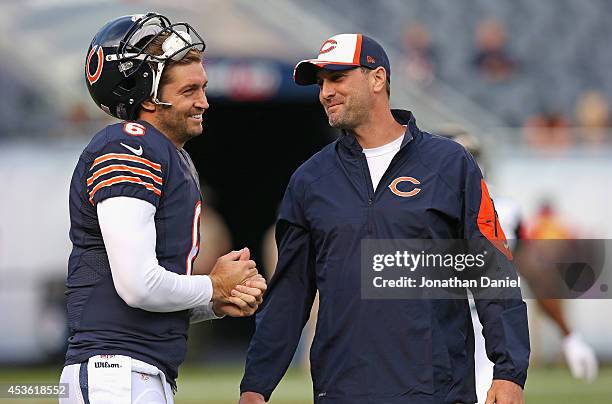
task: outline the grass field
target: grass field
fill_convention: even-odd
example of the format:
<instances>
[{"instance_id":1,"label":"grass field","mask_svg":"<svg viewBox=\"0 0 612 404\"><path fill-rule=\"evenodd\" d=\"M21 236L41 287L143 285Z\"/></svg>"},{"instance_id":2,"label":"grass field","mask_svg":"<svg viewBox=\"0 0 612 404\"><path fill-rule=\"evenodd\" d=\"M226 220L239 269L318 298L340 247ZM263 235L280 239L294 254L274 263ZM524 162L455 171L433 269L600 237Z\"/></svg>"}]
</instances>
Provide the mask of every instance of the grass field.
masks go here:
<instances>
[{"instance_id":1,"label":"grass field","mask_svg":"<svg viewBox=\"0 0 612 404\"><path fill-rule=\"evenodd\" d=\"M605 404L612 403L612 366L601 370L599 377L594 383L589 384L572 379L567 370L563 368L538 368L530 369L526 390L526 404ZM179 381L179 390L176 396L176 404L228 404L237 402L242 367L186 367L181 369L181 375ZM292 370L285 377L275 392L270 403L285 404L303 404L312 403L311 383L308 377L298 370ZM60 370L47 368L13 369L0 368L0 383L14 382L25 383L56 383ZM0 404L13 404L56 403L56 400L26 399L0 399Z\"/></svg>"}]
</instances>

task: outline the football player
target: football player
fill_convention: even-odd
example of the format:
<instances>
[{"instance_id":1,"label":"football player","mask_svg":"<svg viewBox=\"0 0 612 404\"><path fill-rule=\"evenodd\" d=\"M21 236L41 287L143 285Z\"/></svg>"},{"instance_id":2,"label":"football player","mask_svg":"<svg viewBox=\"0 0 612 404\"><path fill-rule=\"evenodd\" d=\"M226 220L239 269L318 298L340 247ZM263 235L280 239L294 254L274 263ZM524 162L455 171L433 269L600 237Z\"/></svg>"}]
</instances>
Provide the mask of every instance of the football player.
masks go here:
<instances>
[{"instance_id":1,"label":"football player","mask_svg":"<svg viewBox=\"0 0 612 404\"><path fill-rule=\"evenodd\" d=\"M109 22L95 36L86 55L85 74L86 84L93 100L105 112L123 121L108 126L96 134L80 156L71 181L69 200L73 249L69 260L67 283L67 302L70 336L61 382L69 384L69 396L60 403L172 403L179 366L185 358L188 323L222 317L252 315L261 302L266 286L264 278L260 276L247 248L220 257L209 275L192 275L193 262L198 253L201 193L196 170L183 145L203 132L203 115L209 106L205 93L207 77L201 60L205 45L200 35L188 23L173 23L163 15L150 13L120 17Z\"/></svg>"},{"instance_id":2,"label":"football player","mask_svg":"<svg viewBox=\"0 0 612 404\"><path fill-rule=\"evenodd\" d=\"M578 331L572 329L566 322L564 309L559 299L548 299L537 296L536 301L545 314L554 322L562 335L562 350L568 366L573 377L591 382L597 377L598 369L598 360L592 347L583 339ZM520 206L515 200L505 196L497 196L494 201L502 229L507 236L510 248L516 255L520 245L519 241L525 238L525 231ZM472 306L472 321L474 326L475 340L475 353L476 385L479 402L484 403L493 375L493 364L486 355L484 338L482 332L482 326L478 318L473 303ZM477 162L482 163L482 147L478 138L457 127L449 127L441 131L442 135L452 139L466 148L473 156ZM534 271L533 264L523 253L523 259L517 268L532 289L535 286L529 272ZM537 244L533 244L531 248L539 246Z\"/></svg>"}]
</instances>

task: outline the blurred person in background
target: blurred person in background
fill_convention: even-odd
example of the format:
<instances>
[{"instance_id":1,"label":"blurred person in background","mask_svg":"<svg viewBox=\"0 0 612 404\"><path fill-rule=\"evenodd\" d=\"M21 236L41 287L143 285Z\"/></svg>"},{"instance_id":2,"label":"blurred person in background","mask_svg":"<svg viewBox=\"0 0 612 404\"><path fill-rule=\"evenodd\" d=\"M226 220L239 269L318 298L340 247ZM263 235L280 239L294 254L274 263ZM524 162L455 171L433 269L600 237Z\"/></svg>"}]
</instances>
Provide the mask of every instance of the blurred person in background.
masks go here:
<instances>
[{"instance_id":1,"label":"blurred person in background","mask_svg":"<svg viewBox=\"0 0 612 404\"><path fill-rule=\"evenodd\" d=\"M404 28L402 39L403 51L401 65L401 70L407 79L422 86L426 86L432 83L435 77L436 55L431 42L431 37L429 31L425 25L418 23L411 23Z\"/></svg>"},{"instance_id":2,"label":"blurred person in background","mask_svg":"<svg viewBox=\"0 0 612 404\"><path fill-rule=\"evenodd\" d=\"M0 139L31 131L43 125L47 125L47 130L51 128L52 123L46 119L49 115L48 111L53 108L45 99L40 88L33 84L29 80L29 76L24 74L20 69L19 63L12 65L9 58L4 55L0 61L0 84L5 100L0 103Z\"/></svg>"},{"instance_id":3,"label":"blurred person in background","mask_svg":"<svg viewBox=\"0 0 612 404\"><path fill-rule=\"evenodd\" d=\"M537 301L539 306L543 311L555 324L561 334L563 355L573 377L591 382L597 377L599 365L594 350L583 338L577 330L571 328L567 322L561 299L546 298L547 287L552 288L549 284L559 277L558 263L568 262L564 257L568 256L572 257L582 256L587 263L593 262L593 257L598 254L598 245L590 240L582 240L576 239L576 234L564 221L562 216L558 214L550 200L544 199L540 205L536 216L526 230L526 239L537 241L523 243L522 265L524 274L530 286L536 294L541 293L543 297L538 296ZM548 242L537 240L550 240Z\"/></svg>"},{"instance_id":4,"label":"blurred person in background","mask_svg":"<svg viewBox=\"0 0 612 404\"><path fill-rule=\"evenodd\" d=\"M532 116L526 119L523 125L522 133L525 141L529 146L535 149L545 151L556 151L560 152L568 150L572 146L574 142L570 129L570 122L563 114L556 112L544 112Z\"/></svg>"},{"instance_id":5,"label":"blurred person in background","mask_svg":"<svg viewBox=\"0 0 612 404\"><path fill-rule=\"evenodd\" d=\"M87 54L85 73L88 89L95 103L111 116L125 121L108 126L95 135L80 157L71 181L69 200L73 249L68 263L67 302L70 336L61 382L69 384L69 397L60 399L60 403L172 403L179 366L185 358L189 323L229 316L249 316L259 307L266 284L250 257L248 248L228 253L217 260L209 275L193 275L193 263L199 251L199 228L202 205L198 174L183 145L202 133L203 114L209 107L205 92L207 77L202 62L204 43L199 34L187 23L172 24L166 16L150 13L116 18L101 28L92 41Z\"/></svg>"},{"instance_id":6,"label":"blurred person in background","mask_svg":"<svg viewBox=\"0 0 612 404\"><path fill-rule=\"evenodd\" d=\"M272 224L266 231L263 236L261 244L263 248L262 253L262 262L267 279L271 279L274 274L276 266L278 262L278 250L276 245L275 234L275 224Z\"/></svg>"},{"instance_id":7,"label":"blurred person in background","mask_svg":"<svg viewBox=\"0 0 612 404\"><path fill-rule=\"evenodd\" d=\"M330 126L344 130L339 139L323 149L300 167L291 178L281 205L276 226L278 262L266 301L257 315L256 330L249 347L241 391L240 404L262 403L268 399L289 366L318 290L320 301L315 337L311 351L311 370L314 403L474 403L473 335L468 299L428 300L361 299L360 245L364 239L456 238L480 241L491 246L492 263L506 274L516 275L506 255L505 240L494 216L494 210L476 162L455 142L420 131L412 113L405 110L391 110L389 105L391 72L387 54L376 41L362 34L340 34L327 39L321 47L317 58L298 62L293 79L300 85L319 84L319 100L324 107ZM494 380L489 391L491 403L524 403L522 388L526 379L530 352L526 308L518 289L513 288L508 299L477 299L477 308L485 327L489 357L496 362Z\"/></svg>"},{"instance_id":8,"label":"blurred person in background","mask_svg":"<svg viewBox=\"0 0 612 404\"><path fill-rule=\"evenodd\" d=\"M480 22L476 28L475 39L476 52L472 61L473 65L478 71L483 79L490 82L498 82L505 81L509 79L518 72L519 66L518 62L509 53L507 49L507 44L506 31L502 23L493 17L489 17Z\"/></svg>"},{"instance_id":9,"label":"blurred person in background","mask_svg":"<svg viewBox=\"0 0 612 404\"><path fill-rule=\"evenodd\" d=\"M568 226L564 224L560 217L555 210L551 201L546 199L541 202L536 216L529 227L527 234L529 239L547 239L560 240L572 238L572 231Z\"/></svg>"},{"instance_id":10,"label":"blurred person in background","mask_svg":"<svg viewBox=\"0 0 612 404\"><path fill-rule=\"evenodd\" d=\"M551 204L545 201L542 205L538 215L532 226L526 226L519 204L509 196L495 195L495 188L493 184L491 190L500 224L507 237L509 245L517 260L517 269L535 292L538 306L554 323L562 335L562 348L565 359L573 377L591 382L596 378L598 371L598 361L593 350L577 331L570 328L567 323L561 300L545 297L552 292L545 287L559 277L553 265L559 261L558 244L531 243L520 241L526 239L547 239L558 240L571 238L571 232L554 213ZM485 342L482 332L483 328L478 318L473 301L471 302L475 341L475 354L476 386L479 403L483 403L492 379L494 365L486 355ZM446 127L439 133L463 145L478 162L482 171L483 151L482 144L477 137L458 127ZM542 247L554 247L551 255L542 250ZM543 254L547 258L543 261Z\"/></svg>"},{"instance_id":11,"label":"blurred person in background","mask_svg":"<svg viewBox=\"0 0 612 404\"><path fill-rule=\"evenodd\" d=\"M605 142L609 143L612 139L610 138L611 132L610 107L605 95L599 91L595 90L583 92L579 97L576 104L576 117L582 140L586 145L598 146Z\"/></svg>"},{"instance_id":12,"label":"blurred person in background","mask_svg":"<svg viewBox=\"0 0 612 404\"><path fill-rule=\"evenodd\" d=\"M202 210L200 222L200 226L201 232L199 246L199 253L193 265L193 273L200 275L208 275L212 270L216 262L217 258L224 254L232 248L232 237L229 229L222 215L213 207L214 203L214 190L204 188L204 199L206 203L202 205Z\"/></svg>"}]
</instances>

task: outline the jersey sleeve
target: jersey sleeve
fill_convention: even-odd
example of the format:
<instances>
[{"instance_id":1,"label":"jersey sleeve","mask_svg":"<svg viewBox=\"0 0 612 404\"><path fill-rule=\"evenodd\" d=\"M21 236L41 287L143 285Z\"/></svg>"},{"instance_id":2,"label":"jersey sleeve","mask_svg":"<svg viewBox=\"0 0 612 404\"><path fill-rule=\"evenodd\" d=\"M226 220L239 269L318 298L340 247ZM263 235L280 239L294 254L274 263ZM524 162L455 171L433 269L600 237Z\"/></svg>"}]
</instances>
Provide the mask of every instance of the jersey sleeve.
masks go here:
<instances>
[{"instance_id":1,"label":"jersey sleeve","mask_svg":"<svg viewBox=\"0 0 612 404\"><path fill-rule=\"evenodd\" d=\"M101 201L108 198L120 196L131 197L144 200L157 207L163 191L164 179L165 175L161 155L155 148L138 138L123 140L116 140L109 142L94 155L86 178L87 196L90 203L94 206Z\"/></svg>"}]
</instances>

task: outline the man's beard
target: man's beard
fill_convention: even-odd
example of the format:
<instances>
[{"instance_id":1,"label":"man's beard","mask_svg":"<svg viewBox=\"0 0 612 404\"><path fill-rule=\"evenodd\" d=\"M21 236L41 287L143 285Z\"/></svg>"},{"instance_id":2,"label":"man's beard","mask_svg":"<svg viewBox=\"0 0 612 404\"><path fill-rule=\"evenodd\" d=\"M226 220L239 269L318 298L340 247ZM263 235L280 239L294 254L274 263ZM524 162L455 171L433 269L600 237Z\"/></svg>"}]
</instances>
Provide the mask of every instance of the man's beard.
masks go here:
<instances>
[{"instance_id":1,"label":"man's beard","mask_svg":"<svg viewBox=\"0 0 612 404\"><path fill-rule=\"evenodd\" d=\"M330 126L337 129L346 130L352 130L361 124L365 117L367 112L363 107L356 105L351 105L349 110L349 106L345 104L345 112L342 114L336 114L334 119L328 115L328 122Z\"/></svg>"},{"instance_id":2,"label":"man's beard","mask_svg":"<svg viewBox=\"0 0 612 404\"><path fill-rule=\"evenodd\" d=\"M354 126L340 119L334 121L330 118L328 118L328 122L331 127L338 129L345 130L349 130L353 128Z\"/></svg>"},{"instance_id":3,"label":"man's beard","mask_svg":"<svg viewBox=\"0 0 612 404\"><path fill-rule=\"evenodd\" d=\"M182 117L175 114L171 110L167 110L162 113L162 118L160 124L162 126L162 130L168 135L173 137L177 141L184 144L189 140L200 135L202 133L202 129L194 132L190 132L188 122L189 117Z\"/></svg>"}]
</instances>

